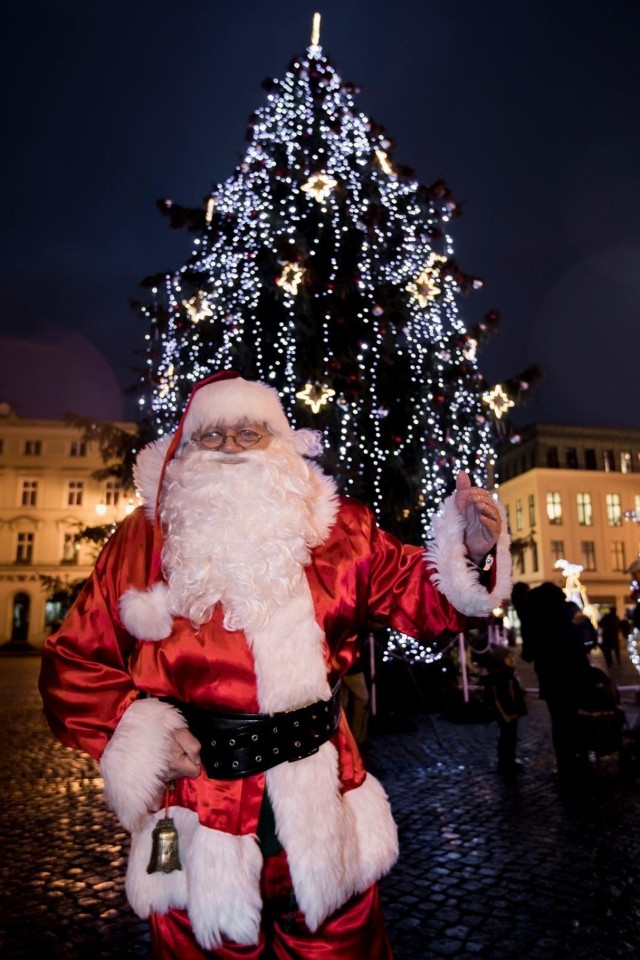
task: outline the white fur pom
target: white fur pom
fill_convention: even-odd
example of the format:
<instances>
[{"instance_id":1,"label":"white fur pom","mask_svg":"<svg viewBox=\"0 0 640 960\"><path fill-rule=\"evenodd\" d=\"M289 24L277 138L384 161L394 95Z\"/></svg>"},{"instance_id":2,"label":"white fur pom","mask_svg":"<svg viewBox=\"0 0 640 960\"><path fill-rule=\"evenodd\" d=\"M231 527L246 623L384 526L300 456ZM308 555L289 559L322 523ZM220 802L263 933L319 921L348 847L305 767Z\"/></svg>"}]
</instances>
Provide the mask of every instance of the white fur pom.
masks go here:
<instances>
[{"instance_id":1,"label":"white fur pom","mask_svg":"<svg viewBox=\"0 0 640 960\"><path fill-rule=\"evenodd\" d=\"M313 458L321 456L324 451L324 446L322 438L322 434L318 431L309 429L299 429L293 432L293 445L296 451L301 455L305 457Z\"/></svg>"},{"instance_id":2,"label":"white fur pom","mask_svg":"<svg viewBox=\"0 0 640 960\"><path fill-rule=\"evenodd\" d=\"M494 589L490 592L479 582L479 572L467 555L464 543L464 520L455 504L455 493L445 500L441 511L433 520L434 541L426 547L426 563L435 570L432 578L437 587L459 612L469 617L485 617L504 600L510 596L511 586L511 563L506 514L501 504L495 501L501 516L502 530L497 545L497 575Z\"/></svg>"},{"instance_id":3,"label":"white fur pom","mask_svg":"<svg viewBox=\"0 0 640 960\"><path fill-rule=\"evenodd\" d=\"M135 701L124 713L100 761L100 767L105 787L105 802L116 814L125 829L132 831L138 829L148 816L148 810L154 808L161 801L165 783L165 773L169 766L170 752L174 732L187 726L181 713L169 704L152 698Z\"/></svg>"},{"instance_id":4,"label":"white fur pom","mask_svg":"<svg viewBox=\"0 0 640 960\"><path fill-rule=\"evenodd\" d=\"M164 639L172 632L172 616L169 608L168 597L168 586L163 582L158 582L147 590L142 591L131 588L120 597L119 606L120 616L125 629L138 640L156 641Z\"/></svg>"}]
</instances>

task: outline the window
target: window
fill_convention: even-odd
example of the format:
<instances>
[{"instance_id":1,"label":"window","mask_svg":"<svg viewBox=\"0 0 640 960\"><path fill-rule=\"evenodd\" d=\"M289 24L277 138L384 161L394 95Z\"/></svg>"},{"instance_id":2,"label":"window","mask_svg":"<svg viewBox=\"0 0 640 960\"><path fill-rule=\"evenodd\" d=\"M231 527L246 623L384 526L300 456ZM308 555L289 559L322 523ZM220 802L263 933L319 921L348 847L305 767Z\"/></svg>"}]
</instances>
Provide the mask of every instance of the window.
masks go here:
<instances>
[{"instance_id":1,"label":"window","mask_svg":"<svg viewBox=\"0 0 640 960\"><path fill-rule=\"evenodd\" d=\"M553 446L548 448L546 456L547 462L547 466L551 468L559 468L559 463L558 452L557 447Z\"/></svg>"},{"instance_id":2,"label":"window","mask_svg":"<svg viewBox=\"0 0 640 960\"><path fill-rule=\"evenodd\" d=\"M581 555L582 559L581 561L585 571L596 571L595 552L595 545L594 541L581 541Z\"/></svg>"},{"instance_id":3,"label":"window","mask_svg":"<svg viewBox=\"0 0 640 960\"><path fill-rule=\"evenodd\" d=\"M595 449L590 448L584 450L585 469L590 470L597 470L597 460L596 453Z\"/></svg>"},{"instance_id":4,"label":"window","mask_svg":"<svg viewBox=\"0 0 640 960\"><path fill-rule=\"evenodd\" d=\"M42 444L40 440L26 440L24 446L24 455L40 455L42 451Z\"/></svg>"},{"instance_id":5,"label":"window","mask_svg":"<svg viewBox=\"0 0 640 960\"><path fill-rule=\"evenodd\" d=\"M105 488L105 504L108 506L116 506L119 500L120 490L118 483L114 480L107 480Z\"/></svg>"},{"instance_id":6,"label":"window","mask_svg":"<svg viewBox=\"0 0 640 960\"><path fill-rule=\"evenodd\" d=\"M640 518L640 495L635 495L635 511L638 518L639 520Z\"/></svg>"},{"instance_id":7,"label":"window","mask_svg":"<svg viewBox=\"0 0 640 960\"><path fill-rule=\"evenodd\" d=\"M514 555L514 565L516 574L520 575L525 573L525 568L524 551L520 551Z\"/></svg>"},{"instance_id":8,"label":"window","mask_svg":"<svg viewBox=\"0 0 640 960\"><path fill-rule=\"evenodd\" d=\"M564 540L551 540L551 554L552 562L554 563L559 560L564 559Z\"/></svg>"},{"instance_id":9,"label":"window","mask_svg":"<svg viewBox=\"0 0 640 960\"><path fill-rule=\"evenodd\" d=\"M83 501L84 484L83 481L69 481L67 505L72 506L81 506Z\"/></svg>"},{"instance_id":10,"label":"window","mask_svg":"<svg viewBox=\"0 0 640 960\"><path fill-rule=\"evenodd\" d=\"M17 544L15 562L23 564L30 564L33 559L34 534L27 532L20 532L17 536Z\"/></svg>"},{"instance_id":11,"label":"window","mask_svg":"<svg viewBox=\"0 0 640 960\"><path fill-rule=\"evenodd\" d=\"M87 444L83 441L77 440L71 442L70 449L70 456L75 457L82 457L86 456L87 450Z\"/></svg>"},{"instance_id":12,"label":"window","mask_svg":"<svg viewBox=\"0 0 640 960\"><path fill-rule=\"evenodd\" d=\"M547 514L548 519L551 524L562 524L562 509L561 496L559 492L550 492L546 494Z\"/></svg>"},{"instance_id":13,"label":"window","mask_svg":"<svg viewBox=\"0 0 640 960\"><path fill-rule=\"evenodd\" d=\"M611 546L611 553L612 571L623 572L626 568L625 557L625 546L623 541L612 541Z\"/></svg>"},{"instance_id":14,"label":"window","mask_svg":"<svg viewBox=\"0 0 640 960\"><path fill-rule=\"evenodd\" d=\"M507 505L505 505L505 511L507 522L507 526L509 531L511 531L512 527L511 526L510 511L510 507L507 503Z\"/></svg>"},{"instance_id":15,"label":"window","mask_svg":"<svg viewBox=\"0 0 640 960\"><path fill-rule=\"evenodd\" d=\"M604 468L605 472L611 472L615 471L615 458L613 450L604 450L603 453L603 458Z\"/></svg>"},{"instance_id":16,"label":"window","mask_svg":"<svg viewBox=\"0 0 640 960\"><path fill-rule=\"evenodd\" d=\"M1 455L4 451L4 443L3 439L0 438L0 453Z\"/></svg>"},{"instance_id":17,"label":"window","mask_svg":"<svg viewBox=\"0 0 640 960\"><path fill-rule=\"evenodd\" d=\"M77 564L79 555L79 546L75 541L74 535L69 533L64 533L63 552L63 558L62 562L65 564Z\"/></svg>"},{"instance_id":18,"label":"window","mask_svg":"<svg viewBox=\"0 0 640 960\"><path fill-rule=\"evenodd\" d=\"M535 495L531 493L528 497L528 503L529 525L534 528L536 522L535 515Z\"/></svg>"},{"instance_id":19,"label":"window","mask_svg":"<svg viewBox=\"0 0 640 960\"><path fill-rule=\"evenodd\" d=\"M627 451L622 451L620 455L620 471L624 474L632 472L632 457L631 452Z\"/></svg>"},{"instance_id":20,"label":"window","mask_svg":"<svg viewBox=\"0 0 640 960\"><path fill-rule=\"evenodd\" d=\"M22 484L21 505L24 506L36 506L37 502L38 482L34 480L24 480Z\"/></svg>"},{"instance_id":21,"label":"window","mask_svg":"<svg viewBox=\"0 0 640 960\"><path fill-rule=\"evenodd\" d=\"M609 526L622 526L622 516L620 496L619 494L612 493L610 494L606 494L606 507L608 522Z\"/></svg>"},{"instance_id":22,"label":"window","mask_svg":"<svg viewBox=\"0 0 640 960\"><path fill-rule=\"evenodd\" d=\"M566 464L567 468L574 469L578 469L578 460L577 449L573 447L567 447L565 452Z\"/></svg>"},{"instance_id":23,"label":"window","mask_svg":"<svg viewBox=\"0 0 640 960\"><path fill-rule=\"evenodd\" d=\"M577 507L578 521L579 525L589 526L593 525L592 505L590 493L577 493Z\"/></svg>"},{"instance_id":24,"label":"window","mask_svg":"<svg viewBox=\"0 0 640 960\"><path fill-rule=\"evenodd\" d=\"M520 532L523 528L523 514L522 501L519 499L517 499L515 504L516 520L516 530Z\"/></svg>"}]
</instances>

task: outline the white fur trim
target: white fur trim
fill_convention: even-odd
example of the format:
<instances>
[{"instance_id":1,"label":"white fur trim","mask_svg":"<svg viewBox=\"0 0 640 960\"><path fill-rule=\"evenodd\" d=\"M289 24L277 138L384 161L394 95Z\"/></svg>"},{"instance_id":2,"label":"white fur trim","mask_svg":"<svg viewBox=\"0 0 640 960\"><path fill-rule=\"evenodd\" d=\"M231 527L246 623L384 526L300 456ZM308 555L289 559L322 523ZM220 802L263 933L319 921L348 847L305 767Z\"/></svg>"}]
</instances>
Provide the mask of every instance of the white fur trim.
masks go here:
<instances>
[{"instance_id":1,"label":"white fur trim","mask_svg":"<svg viewBox=\"0 0 640 960\"><path fill-rule=\"evenodd\" d=\"M502 505L495 501L501 516L502 530L497 544L496 565L496 582L493 591L488 591L479 581L479 572L467 555L464 543L464 519L455 505L455 493L445 500L441 512L433 519L434 540L426 547L426 563L436 571L431 578L438 588L455 608L464 615L472 617L484 617L489 615L493 609L510 596L511 588L511 564L506 515Z\"/></svg>"},{"instance_id":2,"label":"white fur trim","mask_svg":"<svg viewBox=\"0 0 640 960\"><path fill-rule=\"evenodd\" d=\"M173 436L168 435L145 446L138 454L133 470L133 476L136 489L139 496L143 501L147 518L153 521L155 513L158 492L159 480L168 448Z\"/></svg>"},{"instance_id":3,"label":"white fur trim","mask_svg":"<svg viewBox=\"0 0 640 960\"><path fill-rule=\"evenodd\" d=\"M234 836L204 827L194 812L178 807L171 807L169 811L177 829L179 853L182 869L168 874L147 874L146 869L151 852L153 828L157 820L164 816L163 810L148 818L143 828L133 835L125 891L133 910L143 919L153 913L165 913L171 908L187 909L195 938L205 950L219 948L224 937L241 944L256 944L259 939L261 908L260 877L263 858L254 836Z\"/></svg>"},{"instance_id":4,"label":"white fur trim","mask_svg":"<svg viewBox=\"0 0 640 960\"><path fill-rule=\"evenodd\" d=\"M150 809L155 809L161 800L165 785L165 773L169 765L172 733L187 726L181 713L169 704L153 698L134 701L124 713L100 760L101 773L104 780L106 804L113 810L124 827L130 831L137 829L147 816Z\"/></svg>"},{"instance_id":5,"label":"white fur trim","mask_svg":"<svg viewBox=\"0 0 640 960\"><path fill-rule=\"evenodd\" d=\"M161 580L148 589L143 591L132 588L128 590L120 597L119 604L120 617L125 628L132 636L139 640L158 641L167 638L171 632L173 620L169 606L168 586Z\"/></svg>"},{"instance_id":6,"label":"white fur trim","mask_svg":"<svg viewBox=\"0 0 640 960\"><path fill-rule=\"evenodd\" d=\"M198 431L214 425L231 423L241 418L257 424L265 423L275 435L290 437L292 431L284 411L277 390L260 381L248 381L239 377L211 383L199 388L193 395L183 422L183 441L187 442Z\"/></svg>"},{"instance_id":7,"label":"white fur trim","mask_svg":"<svg viewBox=\"0 0 640 960\"><path fill-rule=\"evenodd\" d=\"M349 820L354 823L357 847L357 856L346 865L349 872L349 883L355 893L362 892L381 876L388 872L397 860L399 852L398 833L386 793L378 780L368 773L365 780L359 788L348 791L344 796L343 801L349 813Z\"/></svg>"}]
</instances>

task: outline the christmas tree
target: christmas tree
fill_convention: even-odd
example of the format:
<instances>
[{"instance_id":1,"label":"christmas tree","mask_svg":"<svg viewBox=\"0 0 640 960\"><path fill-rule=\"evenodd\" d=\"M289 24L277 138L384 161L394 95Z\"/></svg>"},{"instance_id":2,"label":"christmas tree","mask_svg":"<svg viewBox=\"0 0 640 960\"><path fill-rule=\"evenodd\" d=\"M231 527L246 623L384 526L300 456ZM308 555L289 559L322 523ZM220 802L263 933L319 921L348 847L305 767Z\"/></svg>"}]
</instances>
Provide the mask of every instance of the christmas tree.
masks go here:
<instances>
[{"instance_id":1,"label":"christmas tree","mask_svg":"<svg viewBox=\"0 0 640 960\"><path fill-rule=\"evenodd\" d=\"M162 433L172 430L195 382L220 369L230 368L276 386L294 425L321 429L326 442L325 467L334 474L343 493L364 499L375 509L382 525L408 542L423 543L435 508L452 489L458 469L467 469L476 483L486 484L493 457L491 420L481 398L487 386L477 368L476 350L498 321L495 311L467 330L459 314L459 297L482 283L461 271L455 259L450 227L459 210L445 182L422 186L411 169L394 161L393 144L383 128L356 110L356 87L341 80L319 44L317 15L312 40L304 56L294 59L283 79L265 81L266 103L250 117L246 152L230 178L215 188L200 207L191 210L167 200L158 203L174 227L186 226L194 235L192 253L180 270L144 281L153 297L138 306L149 324L147 367L144 375L142 408Z\"/></svg>"}]
</instances>

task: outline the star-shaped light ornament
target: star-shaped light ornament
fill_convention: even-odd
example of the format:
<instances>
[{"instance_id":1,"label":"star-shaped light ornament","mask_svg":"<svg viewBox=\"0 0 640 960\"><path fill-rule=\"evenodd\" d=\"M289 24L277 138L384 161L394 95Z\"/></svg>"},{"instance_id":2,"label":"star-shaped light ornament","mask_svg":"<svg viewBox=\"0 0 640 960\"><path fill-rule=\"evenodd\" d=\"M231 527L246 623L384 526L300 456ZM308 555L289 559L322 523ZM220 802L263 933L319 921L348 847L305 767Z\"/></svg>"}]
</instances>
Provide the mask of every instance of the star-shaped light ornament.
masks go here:
<instances>
[{"instance_id":1,"label":"star-shaped light ornament","mask_svg":"<svg viewBox=\"0 0 640 960\"><path fill-rule=\"evenodd\" d=\"M293 295L297 294L298 288L304 277L306 270L300 264L293 262L288 262L283 265L283 269L280 277L276 279L276 284L281 287L289 293Z\"/></svg>"},{"instance_id":2,"label":"star-shaped light ornament","mask_svg":"<svg viewBox=\"0 0 640 960\"><path fill-rule=\"evenodd\" d=\"M307 383L304 389L296 393L296 398L302 401L307 405L311 407L313 413L318 413L321 407L326 404L329 400L335 396L335 391L326 385L315 383L316 384Z\"/></svg>"},{"instance_id":3,"label":"star-shaped light ornament","mask_svg":"<svg viewBox=\"0 0 640 960\"><path fill-rule=\"evenodd\" d=\"M188 300L181 301L185 308L194 324L199 322L207 317L213 316L213 311L205 296L200 291L196 295Z\"/></svg>"},{"instance_id":4,"label":"star-shaped light ornament","mask_svg":"<svg viewBox=\"0 0 640 960\"><path fill-rule=\"evenodd\" d=\"M337 185L338 181L330 175L325 173L318 173L312 175L308 180L301 188L301 190L311 195L316 201L321 202L326 199Z\"/></svg>"},{"instance_id":5,"label":"star-shaped light ornament","mask_svg":"<svg viewBox=\"0 0 640 960\"><path fill-rule=\"evenodd\" d=\"M445 262L447 258L439 254L431 253L427 264L418 276L406 286L406 290L416 299L420 307L424 308L442 292L442 288L438 286L437 280L439 280L439 269L436 264L440 262Z\"/></svg>"},{"instance_id":6,"label":"star-shaped light ornament","mask_svg":"<svg viewBox=\"0 0 640 960\"><path fill-rule=\"evenodd\" d=\"M483 394L482 399L488 406L498 420L511 408L515 406L515 404L506 393L501 385L498 384L489 391Z\"/></svg>"}]
</instances>

